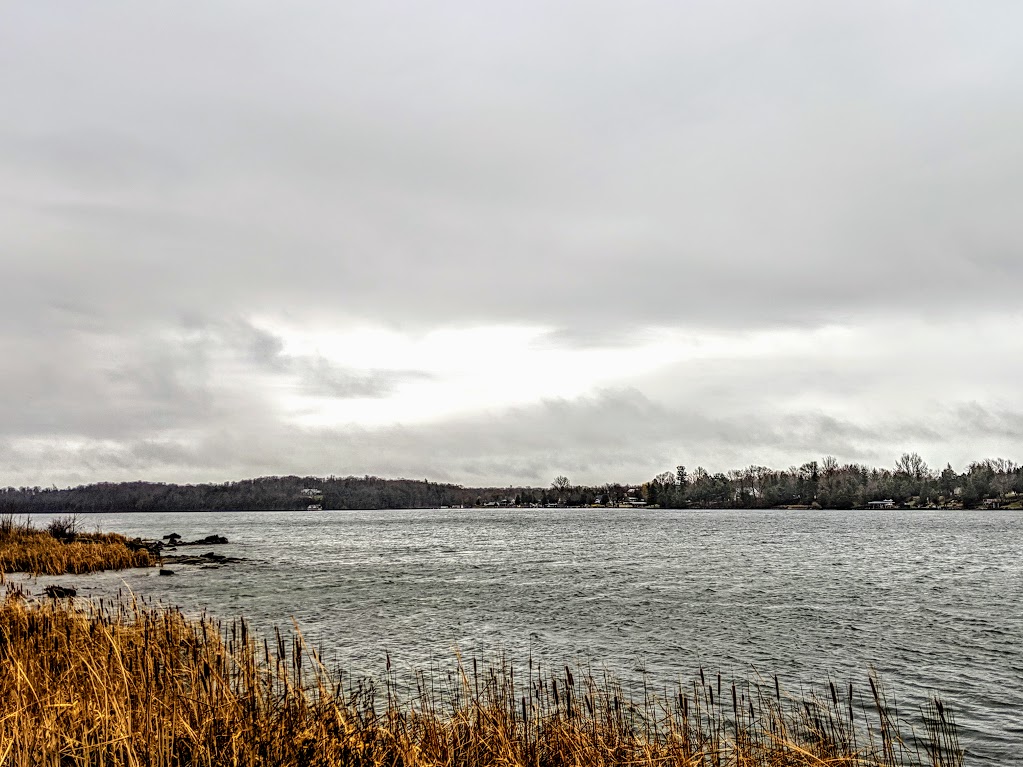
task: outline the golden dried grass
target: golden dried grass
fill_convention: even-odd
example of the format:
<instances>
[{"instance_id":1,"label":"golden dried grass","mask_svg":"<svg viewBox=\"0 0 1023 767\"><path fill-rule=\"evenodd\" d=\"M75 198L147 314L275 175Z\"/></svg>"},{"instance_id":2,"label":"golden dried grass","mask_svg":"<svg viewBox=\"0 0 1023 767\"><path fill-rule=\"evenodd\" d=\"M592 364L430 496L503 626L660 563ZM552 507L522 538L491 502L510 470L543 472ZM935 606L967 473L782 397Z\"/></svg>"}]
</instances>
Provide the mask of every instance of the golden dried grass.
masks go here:
<instances>
[{"instance_id":1,"label":"golden dried grass","mask_svg":"<svg viewBox=\"0 0 1023 767\"><path fill-rule=\"evenodd\" d=\"M55 520L48 530L38 530L26 522L18 523L9 516L0 518L0 579L5 573L22 572L38 575L80 574L103 570L150 566L156 564L156 560L145 548L131 549L127 537L111 533L78 533L72 520Z\"/></svg>"},{"instance_id":2,"label":"golden dried grass","mask_svg":"<svg viewBox=\"0 0 1023 767\"><path fill-rule=\"evenodd\" d=\"M708 676L670 693L633 700L614 679L527 667L459 665L446 674L416 674L400 685L389 667L380 684L368 679L345 682L340 674L329 672L296 632L256 638L243 620L223 627L207 618L190 619L178 611L131 603L100 609L89 603L65 602L33 603L12 592L0 606L0 762L6 767L85 765L168 767L189 765L411 767L602 767L612 765L735 767L960 765L961 757L950 712L935 701L924 736L906 735L874 681L862 700L830 684L820 695L790 699L777 686L735 685Z\"/></svg>"}]
</instances>

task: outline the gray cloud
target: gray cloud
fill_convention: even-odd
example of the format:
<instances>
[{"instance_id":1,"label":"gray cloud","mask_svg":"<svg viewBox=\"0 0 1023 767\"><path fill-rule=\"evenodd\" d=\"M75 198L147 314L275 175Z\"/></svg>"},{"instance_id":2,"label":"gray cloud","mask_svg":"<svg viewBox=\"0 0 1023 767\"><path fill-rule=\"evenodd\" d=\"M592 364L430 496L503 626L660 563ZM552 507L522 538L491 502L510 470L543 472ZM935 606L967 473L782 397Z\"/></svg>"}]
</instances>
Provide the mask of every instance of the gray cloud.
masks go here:
<instances>
[{"instance_id":1,"label":"gray cloud","mask_svg":"<svg viewBox=\"0 0 1023 767\"><path fill-rule=\"evenodd\" d=\"M628 22L609 7L535 16L541 10L407 9L410 24L393 25L391 12L359 13L312 7L307 18L267 7L221 38L238 19L217 6L174 16L124 9L116 25L87 13L59 23L48 14L21 12L23 28L4 41L19 64L0 85L24 105L0 150L30 183L6 194L45 204L43 218L63 224L74 241L47 237L43 269L79 254L93 264L73 277L107 300L112 268L143 289L164 285L149 302L158 312L167 298L195 305L215 298L231 306L273 291L291 303L301 294L319 306L333 294L353 314L376 317L381 301L409 323L541 318L556 325L812 323L892 306L925 312L937 302L973 309L1009 296L991 269L1019 279L1018 230L1011 224L1021 191L1014 165L1021 116L1006 107L1020 97L1015 40L1004 32L1021 13L1008 3L990 12L986 25L968 24L954 7L928 5L927 21L873 4L851 14L796 2L769 16L741 2L714 11L659 8ZM62 45L39 46L30 31Z\"/></svg>"},{"instance_id":2,"label":"gray cloud","mask_svg":"<svg viewBox=\"0 0 1023 767\"><path fill-rule=\"evenodd\" d=\"M879 419L861 425L819 413L780 416L755 409L727 416L704 413L697 407L667 409L634 390L612 390L576 400L551 400L486 416L463 417L442 423L372 429L356 428L299 428L255 415L228 428L207 430L198 441L136 439L117 444L98 442L76 449L53 447L7 447L3 460L17 471L44 459L64 468L54 474L70 484L99 472L110 479L146 478L172 480L183 475L214 482L246 474L376 474L384 476L424 476L434 480L489 484L498 476L508 483L546 485L556 473L566 473L574 482L641 481L681 463L721 471L757 463L779 468L831 454L842 460L890 467L904 450L918 450L936 466L950 460L963 469L967 461L1000 454L970 452L981 445L1011 449L1017 432L1007 433L1006 422L1023 424L1023 415L1015 412L989 413L969 403L947 409L933 428L907 421ZM954 451L946 447L955 440L963 442Z\"/></svg>"},{"instance_id":3,"label":"gray cloud","mask_svg":"<svg viewBox=\"0 0 1023 767\"><path fill-rule=\"evenodd\" d=\"M4 355L10 361L0 384L0 435L16 437L46 436L70 440L141 440L141 444L183 434L206 434L256 420L261 424L283 413L266 391L274 387L338 399L383 397L402 381L426 378L424 372L396 370L348 370L318 356L285 354L281 338L241 320L207 322L194 318L169 328L151 327L100 331L64 328L42 347L36 339L7 342ZM76 310L58 306L49 316L58 329L66 323L88 327Z\"/></svg>"},{"instance_id":4,"label":"gray cloud","mask_svg":"<svg viewBox=\"0 0 1023 767\"><path fill-rule=\"evenodd\" d=\"M278 336L266 330L244 322L236 322L229 329L235 343L239 343L250 361L256 366L280 375L290 376L296 380L299 388L307 394L341 399L356 398L379 398L390 394L401 382L429 380L431 376L423 371L374 369L363 371L342 368L321 355L299 355L286 353L284 341Z\"/></svg>"},{"instance_id":5,"label":"gray cloud","mask_svg":"<svg viewBox=\"0 0 1023 767\"><path fill-rule=\"evenodd\" d=\"M291 434L272 387L325 398L382 398L425 375L398 359L386 369L360 370L318 355L288 355L281 339L241 318L266 316L295 327L383 326L413 335L437 328L511 323L545 327L547 348L630 348L652 328L740 334L758 329L891 324L894 340L884 349L849 349L845 363L805 374L807 359L768 358L753 381L743 360L706 363L702 384L671 368L635 385L645 400L618 400L613 413L693 433L708 454L741 462L755 445L780 457L829 439L852 455L879 455L899 434L858 434L849 407L866 408L861 365L885 362L889 382L875 392L885 413L919 378L901 373L898 328L916 322L978 336L913 358L946 376L961 356L1001 371L994 379L953 373L945 390L930 383L927 395L950 404L976 402L982 447L997 444L1015 421L1003 400L1015 369L978 334L993 323L1019 327L1018 285L1023 284L1021 251L1023 54L1017 41L1023 7L1005 1L986 5L983 13L952 2L866 3L843 7L798 0L763 5L735 0L703 6L659 2L625 10L613 3L369 5L247 3L244 13L222 2L164 8L106 0L78 8L27 4L5 10L0 28L0 97L8 107L0 134L0 434L12 439L107 440L81 463L97 472L178 466L188 474L191 449L254 418L265 433ZM495 479L547 473L545 466L629 468L598 446L597 431L550 404L521 414L538 436L479 437L467 463L455 447L434 470ZM428 468L431 440L397 431L366 432L367 457L385 437L405 464ZM246 475L272 463L264 447L202 459ZM918 416L920 440L956 439L939 418ZM634 447L652 454L675 439L650 426ZM678 418L714 406L714 428ZM846 407L797 406L799 390ZM743 403L752 397L768 406L756 419ZM459 421L444 428L467 438L474 429ZM597 400L581 410L613 421ZM675 388L704 404L681 408ZM22 458L0 469L31 474ZM501 445L515 443L524 452L516 460ZM786 398L785 410L759 392Z\"/></svg>"}]
</instances>

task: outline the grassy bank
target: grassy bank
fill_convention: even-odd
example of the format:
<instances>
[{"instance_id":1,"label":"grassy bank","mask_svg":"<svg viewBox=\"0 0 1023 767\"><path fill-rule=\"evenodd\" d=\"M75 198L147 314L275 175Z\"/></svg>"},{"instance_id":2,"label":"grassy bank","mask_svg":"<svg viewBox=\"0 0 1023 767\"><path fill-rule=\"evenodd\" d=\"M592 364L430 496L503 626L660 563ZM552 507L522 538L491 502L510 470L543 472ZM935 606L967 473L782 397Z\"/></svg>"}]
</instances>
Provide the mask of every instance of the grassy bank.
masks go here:
<instances>
[{"instance_id":1,"label":"grassy bank","mask_svg":"<svg viewBox=\"0 0 1023 767\"><path fill-rule=\"evenodd\" d=\"M10 767L45 765L167 766L172 765L401 765L405 767L542 765L549 767L620 765L948 765L960 764L951 714L933 703L921 741L906 732L889 712L883 693L872 683L859 690L823 687L818 695L790 699L776 683L734 686L714 676L633 701L614 680L507 664L485 668L473 662L448 674L416 675L400 686L389 670L380 685L367 680L348 683L324 668L297 633L264 639L253 637L242 620L222 627L207 619L190 619L174 610L123 604L106 610L58 601L35 603L11 592L0 607L0 764Z\"/></svg>"},{"instance_id":2,"label":"grassy bank","mask_svg":"<svg viewBox=\"0 0 1023 767\"><path fill-rule=\"evenodd\" d=\"M80 574L102 570L149 566L156 564L156 558L143 548L132 548L129 539L121 535L109 533L86 533L78 531L74 518L56 519L44 530L34 528L29 522L18 522L10 515L0 517L0 580L5 573L22 572L38 575Z\"/></svg>"}]
</instances>

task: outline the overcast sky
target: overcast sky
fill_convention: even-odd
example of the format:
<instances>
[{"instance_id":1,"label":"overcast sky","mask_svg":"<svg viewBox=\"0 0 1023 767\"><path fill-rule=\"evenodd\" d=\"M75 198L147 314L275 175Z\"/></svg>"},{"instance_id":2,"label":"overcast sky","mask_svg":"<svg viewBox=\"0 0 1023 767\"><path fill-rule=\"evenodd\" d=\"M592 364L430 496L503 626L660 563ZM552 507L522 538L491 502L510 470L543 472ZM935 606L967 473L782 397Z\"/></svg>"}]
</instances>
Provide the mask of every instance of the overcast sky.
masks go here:
<instances>
[{"instance_id":1,"label":"overcast sky","mask_svg":"<svg viewBox=\"0 0 1023 767\"><path fill-rule=\"evenodd\" d=\"M0 486L128 480L219 481L272 474L373 474L481 484L547 484L559 473L577 483L640 482L682 463L715 471L757 464L781 468L824 456L888 467L906 450L940 466L997 456L1023 460L1023 311L1023 4L1018 2L751 0L710 2L130 2L0 2Z\"/></svg>"}]
</instances>

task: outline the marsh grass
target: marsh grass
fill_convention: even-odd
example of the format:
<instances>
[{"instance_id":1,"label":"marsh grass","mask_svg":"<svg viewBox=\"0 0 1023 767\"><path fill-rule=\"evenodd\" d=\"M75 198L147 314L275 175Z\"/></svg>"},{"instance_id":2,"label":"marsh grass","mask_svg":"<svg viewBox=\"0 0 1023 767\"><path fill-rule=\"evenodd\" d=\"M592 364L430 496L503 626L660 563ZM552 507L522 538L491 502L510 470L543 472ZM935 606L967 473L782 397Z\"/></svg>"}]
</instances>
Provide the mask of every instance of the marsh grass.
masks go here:
<instances>
[{"instance_id":1,"label":"marsh grass","mask_svg":"<svg viewBox=\"0 0 1023 767\"><path fill-rule=\"evenodd\" d=\"M5 573L22 572L38 575L82 574L102 570L150 566L157 561L146 549L130 549L128 538L114 533L91 533L79 532L76 518L68 517L53 520L46 530L36 529L29 521L20 522L8 515L0 517L0 583Z\"/></svg>"},{"instance_id":2,"label":"marsh grass","mask_svg":"<svg viewBox=\"0 0 1023 767\"><path fill-rule=\"evenodd\" d=\"M609 675L499 663L458 662L447 672L416 673L399 678L388 661L380 680L353 680L326 668L298 630L257 637L241 619L226 625L134 601L105 607L71 600L36 603L10 588L0 608L0 761L6 767L89 765L163 767L173 765L327 765L433 767L661 765L786 767L792 765L961 765L952 714L937 700L928 708L925 730L920 736L906 730L875 679L858 692L829 683L817 692L790 697L778 682L734 684L702 673L690 684L634 698Z\"/></svg>"}]
</instances>

